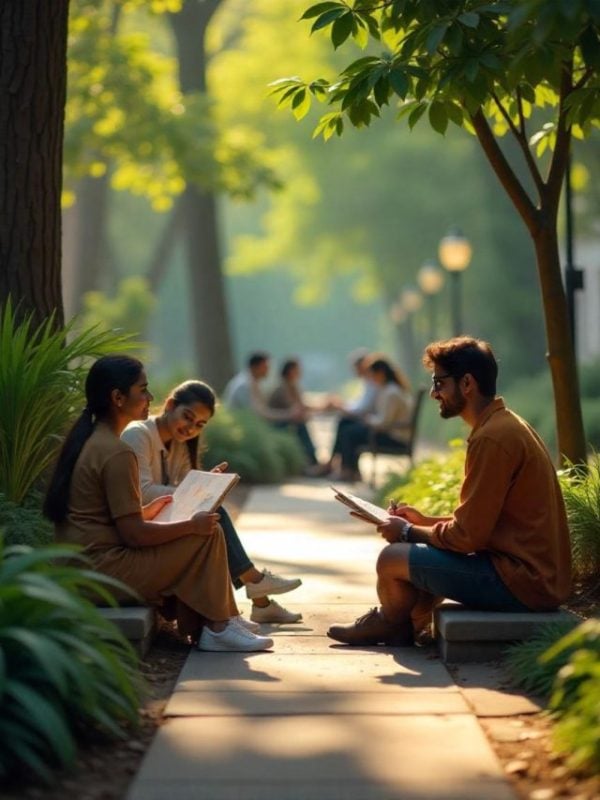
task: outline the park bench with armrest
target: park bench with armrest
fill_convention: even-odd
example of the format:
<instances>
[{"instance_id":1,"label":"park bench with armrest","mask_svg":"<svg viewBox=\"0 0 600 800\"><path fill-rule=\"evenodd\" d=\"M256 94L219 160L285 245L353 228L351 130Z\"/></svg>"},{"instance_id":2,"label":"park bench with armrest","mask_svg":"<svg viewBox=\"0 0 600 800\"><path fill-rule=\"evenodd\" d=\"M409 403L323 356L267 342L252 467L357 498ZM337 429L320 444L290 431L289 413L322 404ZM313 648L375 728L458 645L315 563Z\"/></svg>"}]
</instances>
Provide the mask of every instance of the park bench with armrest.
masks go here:
<instances>
[{"instance_id":1,"label":"park bench with armrest","mask_svg":"<svg viewBox=\"0 0 600 800\"><path fill-rule=\"evenodd\" d=\"M370 453L372 457L371 487L375 485L376 472L376 459L379 454L384 455L402 455L408 457L412 466L413 458L413 452L415 444L419 418L426 390L427 389L421 388L416 392L414 405L410 420L403 426L399 426L397 430L403 430L406 434L406 441L397 441L397 444L389 445L382 445L377 443L375 430L370 430L369 440L366 444L361 446L358 451L360 454L365 453Z\"/></svg>"}]
</instances>

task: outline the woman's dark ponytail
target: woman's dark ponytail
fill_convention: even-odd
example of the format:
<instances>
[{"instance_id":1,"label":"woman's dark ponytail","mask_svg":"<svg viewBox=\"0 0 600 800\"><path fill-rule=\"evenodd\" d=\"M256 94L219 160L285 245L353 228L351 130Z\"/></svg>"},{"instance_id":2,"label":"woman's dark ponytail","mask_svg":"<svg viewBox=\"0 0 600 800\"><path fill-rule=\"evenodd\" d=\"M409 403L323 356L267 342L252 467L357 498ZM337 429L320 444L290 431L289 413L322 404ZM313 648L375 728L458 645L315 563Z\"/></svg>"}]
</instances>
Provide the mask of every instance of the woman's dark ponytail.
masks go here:
<instances>
[{"instance_id":1,"label":"woman's dark ponytail","mask_svg":"<svg viewBox=\"0 0 600 800\"><path fill-rule=\"evenodd\" d=\"M65 520L67 515L72 475L78 458L86 442L93 432L97 421L108 417L111 407L113 390L117 389L127 395L131 387L138 379L143 369L143 364L137 359L123 355L109 355L99 359L91 366L86 379L85 390L87 405L67 435L59 455L57 463L47 491L43 506L43 514L54 523L59 523Z\"/></svg>"},{"instance_id":2,"label":"woman's dark ponytail","mask_svg":"<svg viewBox=\"0 0 600 800\"><path fill-rule=\"evenodd\" d=\"M67 517L68 504L72 474L77 460L85 443L92 433L95 426L92 415L88 407L86 407L69 432L65 440L53 475L49 484L43 506L43 514L54 523L62 522Z\"/></svg>"}]
</instances>

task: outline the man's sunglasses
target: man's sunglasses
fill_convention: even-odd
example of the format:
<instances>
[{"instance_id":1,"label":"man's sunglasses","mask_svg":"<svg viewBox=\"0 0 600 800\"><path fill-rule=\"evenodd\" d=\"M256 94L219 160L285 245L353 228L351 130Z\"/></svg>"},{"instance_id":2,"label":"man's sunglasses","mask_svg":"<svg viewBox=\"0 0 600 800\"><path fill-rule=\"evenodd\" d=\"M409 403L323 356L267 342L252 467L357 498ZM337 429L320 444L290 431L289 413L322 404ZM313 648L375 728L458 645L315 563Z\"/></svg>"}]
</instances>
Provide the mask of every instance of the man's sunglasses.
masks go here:
<instances>
[{"instance_id":1,"label":"man's sunglasses","mask_svg":"<svg viewBox=\"0 0 600 800\"><path fill-rule=\"evenodd\" d=\"M432 387L435 392L439 392L443 386L443 381L448 378L452 378L455 377L451 374L445 374L443 375L432 375L431 381L432 383Z\"/></svg>"}]
</instances>

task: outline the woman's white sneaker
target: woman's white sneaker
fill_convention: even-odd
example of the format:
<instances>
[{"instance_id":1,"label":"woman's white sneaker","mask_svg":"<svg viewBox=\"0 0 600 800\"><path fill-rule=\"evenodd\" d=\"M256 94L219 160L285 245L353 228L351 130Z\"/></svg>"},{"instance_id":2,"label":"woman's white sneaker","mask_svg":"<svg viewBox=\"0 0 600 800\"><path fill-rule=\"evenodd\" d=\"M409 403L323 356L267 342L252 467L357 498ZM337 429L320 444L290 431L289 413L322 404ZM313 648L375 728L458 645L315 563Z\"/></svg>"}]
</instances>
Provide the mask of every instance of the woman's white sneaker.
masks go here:
<instances>
[{"instance_id":1,"label":"woman's white sneaker","mask_svg":"<svg viewBox=\"0 0 600 800\"><path fill-rule=\"evenodd\" d=\"M301 579L288 579L273 573L266 569L261 572L263 576L259 582L246 584L246 594L249 600L259 597L263 597L274 594L282 594L293 590L299 587L302 583Z\"/></svg>"},{"instance_id":2,"label":"woman's white sneaker","mask_svg":"<svg viewBox=\"0 0 600 800\"><path fill-rule=\"evenodd\" d=\"M269 637L259 636L246 629L243 625L230 621L224 630L217 633L204 626L197 647L201 651L224 652L253 652L271 649L274 641Z\"/></svg>"},{"instance_id":3,"label":"woman's white sneaker","mask_svg":"<svg viewBox=\"0 0 600 800\"><path fill-rule=\"evenodd\" d=\"M246 629L254 633L260 633L260 625L257 623L245 618L241 614L231 618L230 623L236 624L241 626Z\"/></svg>"},{"instance_id":4,"label":"woman's white sneaker","mask_svg":"<svg viewBox=\"0 0 600 800\"><path fill-rule=\"evenodd\" d=\"M252 605L251 618L255 623L295 623L302 620L302 614L289 611L274 600L270 600L269 604L263 608L256 605Z\"/></svg>"}]
</instances>

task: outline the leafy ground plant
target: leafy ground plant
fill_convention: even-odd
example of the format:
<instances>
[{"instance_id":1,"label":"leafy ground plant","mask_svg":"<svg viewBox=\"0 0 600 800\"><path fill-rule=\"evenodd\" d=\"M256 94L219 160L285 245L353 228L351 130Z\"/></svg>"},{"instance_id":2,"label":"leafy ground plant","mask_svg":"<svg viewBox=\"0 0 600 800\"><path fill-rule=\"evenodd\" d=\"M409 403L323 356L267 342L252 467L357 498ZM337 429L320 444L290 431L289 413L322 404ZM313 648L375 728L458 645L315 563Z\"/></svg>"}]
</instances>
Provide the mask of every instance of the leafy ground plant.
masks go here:
<instances>
[{"instance_id":1,"label":"leafy ground plant","mask_svg":"<svg viewBox=\"0 0 600 800\"><path fill-rule=\"evenodd\" d=\"M104 603L114 605L110 589L118 584L110 578L72 564L76 553L68 547L41 547L35 550L21 546L5 548L0 540L0 741L0 781L26 771L49 782L52 767L71 765L75 755L77 739L92 732L121 736L124 723L136 724L140 695L136 654L117 629L103 617L93 603L93 598L101 598Z\"/></svg>"},{"instance_id":2,"label":"leafy ground plant","mask_svg":"<svg viewBox=\"0 0 600 800\"><path fill-rule=\"evenodd\" d=\"M267 483L279 481L289 475L298 474L304 465L305 461L300 444L294 434L288 431L276 429L249 411L231 411L221 408L204 433L206 451L202 459L207 469L222 461L228 461L230 470L239 473L242 479L255 483Z\"/></svg>"},{"instance_id":3,"label":"leafy ground plant","mask_svg":"<svg viewBox=\"0 0 600 800\"><path fill-rule=\"evenodd\" d=\"M7 500L0 493L0 528L3 532L5 546L21 544L33 547L51 544L54 538L54 528L52 523L44 517L41 510L42 502L41 496L34 491L26 497L21 505Z\"/></svg>"},{"instance_id":4,"label":"leafy ground plant","mask_svg":"<svg viewBox=\"0 0 600 800\"><path fill-rule=\"evenodd\" d=\"M555 729L554 742L557 749L568 755L568 762L572 768L595 774L600 773L600 619L591 618L566 635L545 653L541 660L550 662L568 655L567 663L559 670L550 703L558 718Z\"/></svg>"},{"instance_id":5,"label":"leafy ground plant","mask_svg":"<svg viewBox=\"0 0 600 800\"><path fill-rule=\"evenodd\" d=\"M458 501L460 486L463 478L465 453L463 440L452 440L450 444L450 454L425 459L410 469L406 475L391 475L378 493L376 502L385 507L391 499L414 506L426 514L435 515L451 514Z\"/></svg>"},{"instance_id":6,"label":"leafy ground plant","mask_svg":"<svg viewBox=\"0 0 600 800\"><path fill-rule=\"evenodd\" d=\"M9 300L0 314L0 463L0 490L8 501L20 504L54 459L60 438L72 417L82 404L82 385L90 359L109 353L131 349L131 337L93 329L73 334L73 323L62 330L55 330L52 317L36 328L30 316L20 321Z\"/></svg>"}]
</instances>

